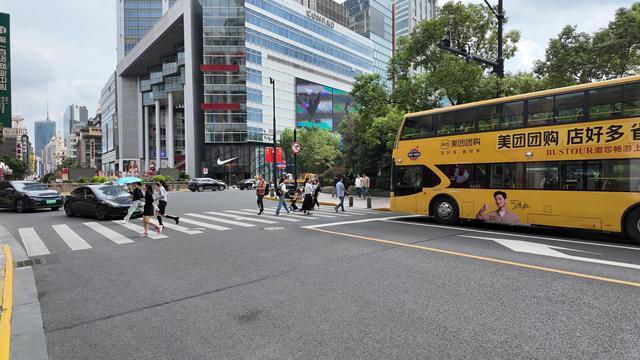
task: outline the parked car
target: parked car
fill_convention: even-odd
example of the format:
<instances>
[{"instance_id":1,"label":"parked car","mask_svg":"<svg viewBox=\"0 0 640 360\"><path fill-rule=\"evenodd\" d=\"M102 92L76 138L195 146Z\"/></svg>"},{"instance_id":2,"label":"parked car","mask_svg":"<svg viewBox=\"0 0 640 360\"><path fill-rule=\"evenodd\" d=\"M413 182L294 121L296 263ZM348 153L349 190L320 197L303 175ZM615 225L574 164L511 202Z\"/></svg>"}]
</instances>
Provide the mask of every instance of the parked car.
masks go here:
<instances>
[{"instance_id":1,"label":"parked car","mask_svg":"<svg viewBox=\"0 0 640 360\"><path fill-rule=\"evenodd\" d=\"M227 189L227 185L222 181L210 178L193 178L188 182L188 187L192 192L197 191L201 192L205 190L220 191Z\"/></svg>"},{"instance_id":2,"label":"parked car","mask_svg":"<svg viewBox=\"0 0 640 360\"><path fill-rule=\"evenodd\" d=\"M249 190L254 188L257 180L249 178L251 179L245 179L238 182L236 186L237 186L238 189L242 190L249 189Z\"/></svg>"},{"instance_id":3,"label":"parked car","mask_svg":"<svg viewBox=\"0 0 640 360\"><path fill-rule=\"evenodd\" d=\"M55 211L60 209L63 205L64 201L64 197L57 191L49 189L45 184L33 181L0 181L0 208L11 208L20 213L40 208L49 208Z\"/></svg>"},{"instance_id":4,"label":"parked car","mask_svg":"<svg viewBox=\"0 0 640 360\"><path fill-rule=\"evenodd\" d=\"M116 185L89 185L79 187L72 191L70 195L66 197L64 208L66 215L70 217L77 215L93 216L100 220L105 220L111 218L124 218L129 208L133 201L130 193L121 187ZM141 216L141 210L136 208L135 217Z\"/></svg>"}]
</instances>

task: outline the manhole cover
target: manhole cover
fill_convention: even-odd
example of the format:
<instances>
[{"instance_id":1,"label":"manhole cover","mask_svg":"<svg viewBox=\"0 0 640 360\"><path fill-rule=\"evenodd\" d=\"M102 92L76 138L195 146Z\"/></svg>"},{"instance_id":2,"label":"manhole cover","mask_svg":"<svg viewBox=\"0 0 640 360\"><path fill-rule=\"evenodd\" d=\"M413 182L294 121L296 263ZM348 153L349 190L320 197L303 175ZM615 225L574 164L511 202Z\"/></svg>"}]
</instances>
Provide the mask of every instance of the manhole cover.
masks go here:
<instances>
[{"instance_id":1,"label":"manhole cover","mask_svg":"<svg viewBox=\"0 0 640 360\"><path fill-rule=\"evenodd\" d=\"M282 230L285 228L283 227L273 226L271 227L265 227L261 229L267 231L273 231Z\"/></svg>"}]
</instances>

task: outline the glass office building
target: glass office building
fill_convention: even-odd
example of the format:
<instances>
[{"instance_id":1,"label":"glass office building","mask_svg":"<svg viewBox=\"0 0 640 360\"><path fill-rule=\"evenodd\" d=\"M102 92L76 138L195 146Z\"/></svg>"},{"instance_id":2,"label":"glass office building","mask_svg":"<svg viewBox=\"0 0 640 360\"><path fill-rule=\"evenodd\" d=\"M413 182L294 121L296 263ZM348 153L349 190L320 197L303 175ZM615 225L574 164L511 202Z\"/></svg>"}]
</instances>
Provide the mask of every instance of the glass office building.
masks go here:
<instances>
[{"instance_id":1,"label":"glass office building","mask_svg":"<svg viewBox=\"0 0 640 360\"><path fill-rule=\"evenodd\" d=\"M411 33L416 25L423 20L434 18L436 14L437 0L398 0L394 2L395 10L395 40L397 41L400 37L405 36Z\"/></svg>"},{"instance_id":2,"label":"glass office building","mask_svg":"<svg viewBox=\"0 0 640 360\"><path fill-rule=\"evenodd\" d=\"M373 59L372 63L374 72L379 74L383 79L387 79L387 70L388 64L392 56L393 42L393 31L391 2L387 1L367 0L346 0L345 5L348 16L348 28L372 40L373 44Z\"/></svg>"},{"instance_id":3,"label":"glass office building","mask_svg":"<svg viewBox=\"0 0 640 360\"><path fill-rule=\"evenodd\" d=\"M204 173L231 183L261 173L270 176L271 166L264 162L264 151L284 129L300 126L312 126L334 131L353 106L348 95L357 74L374 72L374 42L292 0L181 0L176 2L158 22L118 64L117 73L118 121L121 125L119 142L125 147L122 166L134 160L141 170L166 167L183 169L192 176L200 176ZM273 90L269 78L275 79L275 107L277 122L276 134L273 134Z\"/></svg>"}]
</instances>

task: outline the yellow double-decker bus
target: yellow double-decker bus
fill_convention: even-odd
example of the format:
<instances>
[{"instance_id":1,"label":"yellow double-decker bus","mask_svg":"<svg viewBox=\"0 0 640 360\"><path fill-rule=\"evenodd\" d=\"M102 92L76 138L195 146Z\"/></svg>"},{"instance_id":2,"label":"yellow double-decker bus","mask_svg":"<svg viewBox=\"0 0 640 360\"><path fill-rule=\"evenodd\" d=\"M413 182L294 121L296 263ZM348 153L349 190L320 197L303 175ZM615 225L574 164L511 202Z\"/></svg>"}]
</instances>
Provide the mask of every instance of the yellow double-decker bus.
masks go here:
<instances>
[{"instance_id":1,"label":"yellow double-decker bus","mask_svg":"<svg viewBox=\"0 0 640 360\"><path fill-rule=\"evenodd\" d=\"M634 241L640 243L640 76L619 79L488 100L409 114L405 118L399 132L393 154L393 172L391 206L393 211L430 215L442 224L454 224L460 219L475 219L503 223L577 228L625 233Z\"/></svg>"}]
</instances>

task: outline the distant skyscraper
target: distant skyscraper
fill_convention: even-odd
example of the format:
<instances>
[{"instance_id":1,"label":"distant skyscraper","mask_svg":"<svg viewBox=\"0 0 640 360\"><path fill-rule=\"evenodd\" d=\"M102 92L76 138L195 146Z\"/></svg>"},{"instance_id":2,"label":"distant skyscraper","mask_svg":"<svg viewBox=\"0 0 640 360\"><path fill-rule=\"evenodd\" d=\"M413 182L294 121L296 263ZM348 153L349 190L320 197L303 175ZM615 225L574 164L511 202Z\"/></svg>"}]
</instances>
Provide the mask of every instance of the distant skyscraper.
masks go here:
<instances>
[{"instance_id":1,"label":"distant skyscraper","mask_svg":"<svg viewBox=\"0 0 640 360\"><path fill-rule=\"evenodd\" d=\"M118 35L117 54L118 62L122 59L155 24L168 10L177 0L121 0L117 2L117 31Z\"/></svg>"},{"instance_id":2,"label":"distant skyscraper","mask_svg":"<svg viewBox=\"0 0 640 360\"><path fill-rule=\"evenodd\" d=\"M298 2L308 8L312 10L345 27L347 27L347 15L346 10L344 4L340 4L332 0L295 0Z\"/></svg>"},{"instance_id":3,"label":"distant skyscraper","mask_svg":"<svg viewBox=\"0 0 640 360\"><path fill-rule=\"evenodd\" d=\"M54 137L56 133L56 122L50 120L49 116L49 112L47 110L47 116L45 121L36 121L34 129L35 146L35 150L36 156L41 156L41 152L46 145L48 144L52 137Z\"/></svg>"},{"instance_id":4,"label":"distant skyscraper","mask_svg":"<svg viewBox=\"0 0 640 360\"><path fill-rule=\"evenodd\" d=\"M381 75L382 78L386 80L387 76L387 67L392 55L393 38L392 27L392 16L390 0L378 2L377 0L348 0L344 3L348 16L348 28L353 31L362 35L370 39L374 42L373 63L373 71Z\"/></svg>"},{"instance_id":5,"label":"distant skyscraper","mask_svg":"<svg viewBox=\"0 0 640 360\"><path fill-rule=\"evenodd\" d=\"M396 42L401 36L409 35L417 24L423 20L434 18L436 14L437 0L397 0L394 2L395 8L395 38Z\"/></svg>"},{"instance_id":6,"label":"distant skyscraper","mask_svg":"<svg viewBox=\"0 0 640 360\"><path fill-rule=\"evenodd\" d=\"M64 133L63 135L66 141L71 134L82 127L86 126L88 118L88 111L86 107L72 104L66 108L63 118L63 127Z\"/></svg>"}]
</instances>

